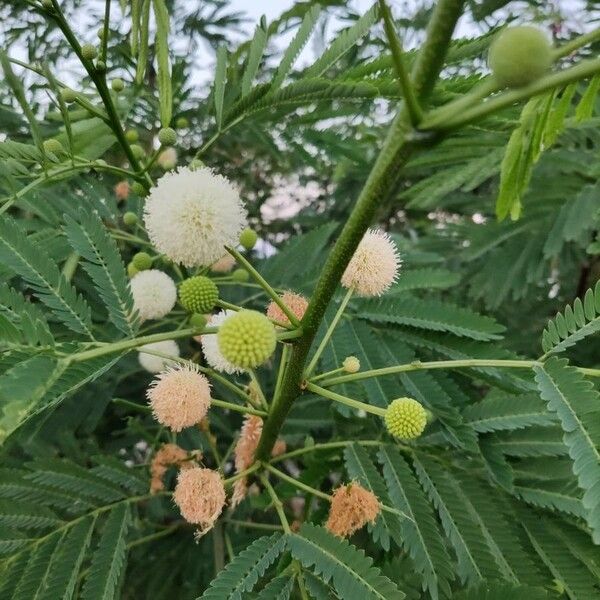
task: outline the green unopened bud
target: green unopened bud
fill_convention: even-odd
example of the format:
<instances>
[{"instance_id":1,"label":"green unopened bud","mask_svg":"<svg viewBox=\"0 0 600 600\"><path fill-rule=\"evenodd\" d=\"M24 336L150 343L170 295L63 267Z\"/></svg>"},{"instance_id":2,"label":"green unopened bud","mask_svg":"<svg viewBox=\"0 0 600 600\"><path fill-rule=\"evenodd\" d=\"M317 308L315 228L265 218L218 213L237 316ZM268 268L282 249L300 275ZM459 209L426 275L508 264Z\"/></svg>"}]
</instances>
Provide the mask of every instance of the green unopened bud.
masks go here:
<instances>
[{"instance_id":1,"label":"green unopened bud","mask_svg":"<svg viewBox=\"0 0 600 600\"><path fill-rule=\"evenodd\" d=\"M103 39L104 35L104 27L102 27L97 30L97 37L101 40Z\"/></svg>"},{"instance_id":2,"label":"green unopened bud","mask_svg":"<svg viewBox=\"0 0 600 600\"><path fill-rule=\"evenodd\" d=\"M130 129L125 132L125 136L126 140L130 143L134 143L138 141L139 137L139 135L137 131L133 129Z\"/></svg>"},{"instance_id":3,"label":"green unopened bud","mask_svg":"<svg viewBox=\"0 0 600 600\"><path fill-rule=\"evenodd\" d=\"M210 279L204 276L194 276L183 281L179 287L179 299L180 303L185 310L191 313L207 313L211 311L219 299L219 292L215 283Z\"/></svg>"},{"instance_id":4,"label":"green unopened bud","mask_svg":"<svg viewBox=\"0 0 600 600\"><path fill-rule=\"evenodd\" d=\"M187 118L183 117L179 117L176 121L175 125L177 129L183 129L188 127L189 126L189 122Z\"/></svg>"},{"instance_id":5,"label":"green unopened bud","mask_svg":"<svg viewBox=\"0 0 600 600\"><path fill-rule=\"evenodd\" d=\"M136 275L137 275L139 271L133 263L134 262L130 262L127 266L127 272L129 277L132 278Z\"/></svg>"},{"instance_id":6,"label":"green unopened bud","mask_svg":"<svg viewBox=\"0 0 600 600\"><path fill-rule=\"evenodd\" d=\"M96 70L103 73L104 72L106 71L107 67L105 62L101 60L97 60L95 66Z\"/></svg>"},{"instance_id":7,"label":"green unopened bud","mask_svg":"<svg viewBox=\"0 0 600 600\"><path fill-rule=\"evenodd\" d=\"M195 170L200 168L204 168L205 164L202 160L194 158L190 163L189 166L191 170Z\"/></svg>"},{"instance_id":8,"label":"green unopened bud","mask_svg":"<svg viewBox=\"0 0 600 600\"><path fill-rule=\"evenodd\" d=\"M207 321L206 317L202 314L198 313L195 313L190 316L189 322L191 326L200 330L204 329L206 327Z\"/></svg>"},{"instance_id":9,"label":"green unopened bud","mask_svg":"<svg viewBox=\"0 0 600 600\"><path fill-rule=\"evenodd\" d=\"M54 7L52 1L53 0L42 0L42 2L41 3L43 8L49 11L53 9Z\"/></svg>"},{"instance_id":10,"label":"green unopened bud","mask_svg":"<svg viewBox=\"0 0 600 600\"><path fill-rule=\"evenodd\" d=\"M119 78L116 78L111 81L111 88L116 92L121 92L124 88L124 84L123 80Z\"/></svg>"},{"instance_id":11,"label":"green unopened bud","mask_svg":"<svg viewBox=\"0 0 600 600\"><path fill-rule=\"evenodd\" d=\"M92 60L96 58L97 56L97 50L95 46L91 44L84 44L81 48L81 53L83 58L87 60Z\"/></svg>"},{"instance_id":12,"label":"green unopened bud","mask_svg":"<svg viewBox=\"0 0 600 600\"><path fill-rule=\"evenodd\" d=\"M138 222L138 218L136 214L132 212L129 211L123 214L123 221L126 226L131 227L135 226Z\"/></svg>"},{"instance_id":13,"label":"green unopened bud","mask_svg":"<svg viewBox=\"0 0 600 600\"><path fill-rule=\"evenodd\" d=\"M46 153L59 154L65 151L61 143L57 140L51 137L50 139L43 141L43 147Z\"/></svg>"},{"instance_id":14,"label":"green unopened bud","mask_svg":"<svg viewBox=\"0 0 600 600\"><path fill-rule=\"evenodd\" d=\"M233 271L231 276L234 281L242 283L247 282L249 278L249 274L248 273L245 269L239 268Z\"/></svg>"},{"instance_id":15,"label":"green unopened bud","mask_svg":"<svg viewBox=\"0 0 600 600\"><path fill-rule=\"evenodd\" d=\"M145 156L145 152L143 148L143 147L138 144L132 144L131 146L131 150L133 154L136 159L140 159L144 157Z\"/></svg>"},{"instance_id":16,"label":"green unopened bud","mask_svg":"<svg viewBox=\"0 0 600 600\"><path fill-rule=\"evenodd\" d=\"M177 135L174 129L170 128L171 127L161 128L158 134L158 138L161 144L165 146L172 146L176 144L177 140Z\"/></svg>"},{"instance_id":17,"label":"green unopened bud","mask_svg":"<svg viewBox=\"0 0 600 600\"><path fill-rule=\"evenodd\" d=\"M139 182L138 183L137 181L132 183L131 189L135 194L141 197L145 197L147 193L147 190L145 186Z\"/></svg>"},{"instance_id":18,"label":"green unopened bud","mask_svg":"<svg viewBox=\"0 0 600 600\"><path fill-rule=\"evenodd\" d=\"M67 103L71 103L75 101L77 97L77 93L73 90L69 88L63 88L60 93L63 100Z\"/></svg>"},{"instance_id":19,"label":"green unopened bud","mask_svg":"<svg viewBox=\"0 0 600 600\"><path fill-rule=\"evenodd\" d=\"M153 260L151 256L145 252L138 252L133 256L132 262L136 268L140 271L146 270L151 268Z\"/></svg>"},{"instance_id":20,"label":"green unopened bud","mask_svg":"<svg viewBox=\"0 0 600 600\"><path fill-rule=\"evenodd\" d=\"M255 231L249 228L245 228L241 233L239 239L240 244L246 249L251 250L255 245L257 241L258 237Z\"/></svg>"}]
</instances>

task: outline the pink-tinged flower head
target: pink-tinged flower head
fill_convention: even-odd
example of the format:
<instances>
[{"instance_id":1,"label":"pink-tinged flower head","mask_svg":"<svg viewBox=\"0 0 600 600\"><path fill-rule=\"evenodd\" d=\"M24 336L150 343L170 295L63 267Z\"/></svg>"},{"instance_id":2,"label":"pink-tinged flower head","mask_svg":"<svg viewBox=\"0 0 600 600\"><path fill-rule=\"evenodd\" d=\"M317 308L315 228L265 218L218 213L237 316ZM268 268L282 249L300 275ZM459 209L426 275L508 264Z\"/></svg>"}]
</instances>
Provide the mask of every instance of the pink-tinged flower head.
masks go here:
<instances>
[{"instance_id":1,"label":"pink-tinged flower head","mask_svg":"<svg viewBox=\"0 0 600 600\"><path fill-rule=\"evenodd\" d=\"M308 306L308 300L303 296L290 291L285 291L280 297L285 304L298 319L301 320ZM279 306L272 300L267 309L266 315L273 320L286 325L290 323L288 318Z\"/></svg>"},{"instance_id":2,"label":"pink-tinged flower head","mask_svg":"<svg viewBox=\"0 0 600 600\"><path fill-rule=\"evenodd\" d=\"M157 451L152 460L150 468L151 477L150 492L154 494L165 489L163 478L169 466L178 465L182 469L187 469L197 466L196 460L191 460L188 452L182 448L175 444L163 444ZM202 456L196 453L193 456L198 459Z\"/></svg>"},{"instance_id":3,"label":"pink-tinged flower head","mask_svg":"<svg viewBox=\"0 0 600 600\"><path fill-rule=\"evenodd\" d=\"M128 181L124 180L117 183L114 188L114 192L117 200L125 200L128 198L130 191L130 186Z\"/></svg>"},{"instance_id":4,"label":"pink-tinged flower head","mask_svg":"<svg viewBox=\"0 0 600 600\"><path fill-rule=\"evenodd\" d=\"M226 498L223 482L220 476L216 471L205 468L196 467L180 471L173 497L184 519L188 522L198 526L197 536L200 536L210 530L221 513L225 504Z\"/></svg>"},{"instance_id":5,"label":"pink-tinged flower head","mask_svg":"<svg viewBox=\"0 0 600 600\"><path fill-rule=\"evenodd\" d=\"M158 422L176 432L196 424L206 416L211 403L210 385L206 377L192 366L185 365L169 369L159 374L147 390L147 397L151 406L154 417Z\"/></svg>"},{"instance_id":6,"label":"pink-tinged flower head","mask_svg":"<svg viewBox=\"0 0 600 600\"><path fill-rule=\"evenodd\" d=\"M210 268L211 271L217 273L227 273L231 271L236 264L236 260L231 254L226 254L212 264Z\"/></svg>"},{"instance_id":7,"label":"pink-tinged flower head","mask_svg":"<svg viewBox=\"0 0 600 600\"><path fill-rule=\"evenodd\" d=\"M338 487L333 493L329 516L325 527L334 534L341 537L348 537L368 523L373 523L380 512L380 505L376 496L355 482Z\"/></svg>"},{"instance_id":8,"label":"pink-tinged flower head","mask_svg":"<svg viewBox=\"0 0 600 600\"><path fill-rule=\"evenodd\" d=\"M234 461L237 474L250 467L254 461L254 456L262 431L263 421L260 417L253 415L246 415L240 433L234 452ZM231 505L235 508L244 498L247 491L247 483L246 478L241 478L234 483Z\"/></svg>"},{"instance_id":9,"label":"pink-tinged flower head","mask_svg":"<svg viewBox=\"0 0 600 600\"><path fill-rule=\"evenodd\" d=\"M367 297L372 296L381 296L396 280L402 263L396 245L387 233L380 230L368 230L359 244L342 277L342 285L348 289L353 288L358 295Z\"/></svg>"}]
</instances>

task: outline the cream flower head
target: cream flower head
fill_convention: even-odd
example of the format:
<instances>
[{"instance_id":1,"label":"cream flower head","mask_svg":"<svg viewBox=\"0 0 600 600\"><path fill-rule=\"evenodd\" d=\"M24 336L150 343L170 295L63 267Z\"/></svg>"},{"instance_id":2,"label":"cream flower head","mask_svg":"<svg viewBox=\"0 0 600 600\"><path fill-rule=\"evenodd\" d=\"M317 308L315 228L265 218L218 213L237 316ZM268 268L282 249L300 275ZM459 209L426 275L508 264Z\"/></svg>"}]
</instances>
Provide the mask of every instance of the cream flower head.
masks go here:
<instances>
[{"instance_id":1,"label":"cream flower head","mask_svg":"<svg viewBox=\"0 0 600 600\"><path fill-rule=\"evenodd\" d=\"M158 373L170 366L174 366L177 362L167 359L151 354L144 352L144 350L151 350L176 357L180 357L180 352L179 347L175 341L171 340L165 340L144 345L138 348L139 353L138 358L140 365L146 370L151 373Z\"/></svg>"},{"instance_id":2,"label":"cream flower head","mask_svg":"<svg viewBox=\"0 0 600 600\"><path fill-rule=\"evenodd\" d=\"M210 385L206 377L199 372L195 366L184 365L169 369L159 374L147 390L147 397L152 409L153 415L158 422L176 432L196 424L206 416L211 402Z\"/></svg>"},{"instance_id":3,"label":"cream flower head","mask_svg":"<svg viewBox=\"0 0 600 600\"><path fill-rule=\"evenodd\" d=\"M381 296L396 280L402 263L396 245L387 233L380 230L368 230L359 244L342 277L342 285L347 288L354 288L357 294L363 296Z\"/></svg>"},{"instance_id":4,"label":"cream flower head","mask_svg":"<svg viewBox=\"0 0 600 600\"><path fill-rule=\"evenodd\" d=\"M177 290L174 281L165 273L159 270L152 269L139 272L130 280L130 287L132 294L135 308L143 320L162 318L171 311L175 304L177 299Z\"/></svg>"},{"instance_id":5,"label":"cream flower head","mask_svg":"<svg viewBox=\"0 0 600 600\"><path fill-rule=\"evenodd\" d=\"M184 519L188 522L200 526L196 535L201 536L209 530L221 513L226 501L226 496L222 479L216 471L205 468L196 467L189 469L181 470L179 474L173 497L174 501L178 507Z\"/></svg>"},{"instance_id":6,"label":"cream flower head","mask_svg":"<svg viewBox=\"0 0 600 600\"><path fill-rule=\"evenodd\" d=\"M235 374L243 372L243 369L235 366L225 359L220 350L216 334L206 334L201 336L201 342L203 353L208 364L217 371L229 374ZM227 318L236 312L232 310L223 310L210 317L207 322L207 327L220 327Z\"/></svg>"},{"instance_id":7,"label":"cream flower head","mask_svg":"<svg viewBox=\"0 0 600 600\"><path fill-rule=\"evenodd\" d=\"M156 249L175 262L180 263L187 267L204 266L211 265L223 256L225 246L237 246L239 234L246 225L246 213L237 190L228 180L206 167L193 170L187 167L181 167L175 171L167 173L160 178L156 186L151 189L144 206L144 222L150 239Z\"/></svg>"}]
</instances>

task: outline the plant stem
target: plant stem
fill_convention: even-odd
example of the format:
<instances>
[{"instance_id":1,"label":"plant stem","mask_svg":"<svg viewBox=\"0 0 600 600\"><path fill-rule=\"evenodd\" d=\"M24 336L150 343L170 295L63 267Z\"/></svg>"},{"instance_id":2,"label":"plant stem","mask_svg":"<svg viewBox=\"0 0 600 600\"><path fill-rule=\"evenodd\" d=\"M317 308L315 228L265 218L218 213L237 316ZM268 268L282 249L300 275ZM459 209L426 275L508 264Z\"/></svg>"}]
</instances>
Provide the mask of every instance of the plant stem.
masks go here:
<instances>
[{"instance_id":1,"label":"plant stem","mask_svg":"<svg viewBox=\"0 0 600 600\"><path fill-rule=\"evenodd\" d=\"M230 410L246 414L256 415L257 416L266 417L268 413L266 411L258 410L253 408L240 405L217 399L211 397L211 405Z\"/></svg>"},{"instance_id":2,"label":"plant stem","mask_svg":"<svg viewBox=\"0 0 600 600\"><path fill-rule=\"evenodd\" d=\"M272 524L262 523L255 523L257 522L238 520L229 518L225 518L224 521L229 524L236 526L246 527L246 528L262 530L271 531L280 531L283 529L282 526Z\"/></svg>"},{"instance_id":3,"label":"plant stem","mask_svg":"<svg viewBox=\"0 0 600 600\"><path fill-rule=\"evenodd\" d=\"M266 476L261 474L259 477L263 485L267 491L270 496L274 506L279 518L284 531L287 534L291 534L291 530L284 511L282 503L271 484Z\"/></svg>"},{"instance_id":4,"label":"plant stem","mask_svg":"<svg viewBox=\"0 0 600 600\"><path fill-rule=\"evenodd\" d=\"M334 331L340 319L344 312L347 305L353 294L353 288L350 288L345 295L336 313L325 334L307 367L305 373L305 378L309 378L311 374L316 366L319 359Z\"/></svg>"},{"instance_id":5,"label":"plant stem","mask_svg":"<svg viewBox=\"0 0 600 600\"><path fill-rule=\"evenodd\" d=\"M330 376L335 375L341 372L345 372L345 368L343 366L326 372L321 373L311 378L310 377L310 382L314 383L323 379L325 379Z\"/></svg>"},{"instance_id":6,"label":"plant stem","mask_svg":"<svg viewBox=\"0 0 600 600\"><path fill-rule=\"evenodd\" d=\"M302 335L294 345L282 382L279 396L273 403L269 417L265 422L256 453L257 460L268 460L282 425L295 399L300 394L305 364L312 344L331 299L346 267L375 214L381 194L395 184L399 176L399 172L417 146L417 141L409 138L410 125L406 108L402 107L390 127L384 143L353 209L325 263L302 321ZM462 11L464 0L440 0L435 6L425 42L415 63L412 78L421 104L427 100L439 75L455 25Z\"/></svg>"},{"instance_id":7,"label":"plant stem","mask_svg":"<svg viewBox=\"0 0 600 600\"><path fill-rule=\"evenodd\" d=\"M287 482L293 486L310 494L330 502L332 497L331 495L316 489L286 474L267 463L263 463L263 467L268 471L283 481Z\"/></svg>"},{"instance_id":8,"label":"plant stem","mask_svg":"<svg viewBox=\"0 0 600 600\"><path fill-rule=\"evenodd\" d=\"M530 369L541 364L537 361L529 360L519 360L466 359L462 360L431 361L427 362L416 361L406 364L369 370L337 377L322 382L321 385L327 387L353 381L357 381L382 376L421 370L444 369L467 368L495 367L506 368L519 368Z\"/></svg>"},{"instance_id":9,"label":"plant stem","mask_svg":"<svg viewBox=\"0 0 600 600\"><path fill-rule=\"evenodd\" d=\"M300 322L296 316L287 305L283 301L279 295L251 264L249 261L236 250L229 247L225 247L226 251L230 254L242 265L243 265L256 281L280 308L288 318L291 324L295 327L300 327Z\"/></svg>"},{"instance_id":10,"label":"plant stem","mask_svg":"<svg viewBox=\"0 0 600 600\"><path fill-rule=\"evenodd\" d=\"M379 0L380 11L383 19L384 28L390 48L395 69L400 85L402 96L404 98L411 123L415 128L422 118L422 111L420 107L413 88L404 59L404 55L402 47L395 28L393 19L389 8L384 0Z\"/></svg>"},{"instance_id":11,"label":"plant stem","mask_svg":"<svg viewBox=\"0 0 600 600\"><path fill-rule=\"evenodd\" d=\"M293 458L308 453L318 451L324 451L334 449L343 448L351 444L356 444L362 446L380 446L386 444L387 442L376 440L350 440L346 441L342 441L321 443L306 447L297 449L270 459L270 464Z\"/></svg>"},{"instance_id":12,"label":"plant stem","mask_svg":"<svg viewBox=\"0 0 600 600\"><path fill-rule=\"evenodd\" d=\"M268 410L269 406L260 384L253 369L249 369L248 372L251 380L253 384L260 401L261 405Z\"/></svg>"},{"instance_id":13,"label":"plant stem","mask_svg":"<svg viewBox=\"0 0 600 600\"><path fill-rule=\"evenodd\" d=\"M373 406L353 399L336 393L309 382L306 383L306 389L325 398L335 401L355 409L364 411L381 417L385 417L386 410L382 408Z\"/></svg>"},{"instance_id":14,"label":"plant stem","mask_svg":"<svg viewBox=\"0 0 600 600\"><path fill-rule=\"evenodd\" d=\"M275 388L273 394L274 399L278 397L281 385L283 375L284 375L288 360L290 348L288 344L283 344L282 349L279 367L277 376Z\"/></svg>"},{"instance_id":15,"label":"plant stem","mask_svg":"<svg viewBox=\"0 0 600 600\"><path fill-rule=\"evenodd\" d=\"M554 60L567 56L580 48L596 41L600 40L600 27L590 32L580 36L571 41L564 44L554 50L553 54Z\"/></svg>"}]
</instances>

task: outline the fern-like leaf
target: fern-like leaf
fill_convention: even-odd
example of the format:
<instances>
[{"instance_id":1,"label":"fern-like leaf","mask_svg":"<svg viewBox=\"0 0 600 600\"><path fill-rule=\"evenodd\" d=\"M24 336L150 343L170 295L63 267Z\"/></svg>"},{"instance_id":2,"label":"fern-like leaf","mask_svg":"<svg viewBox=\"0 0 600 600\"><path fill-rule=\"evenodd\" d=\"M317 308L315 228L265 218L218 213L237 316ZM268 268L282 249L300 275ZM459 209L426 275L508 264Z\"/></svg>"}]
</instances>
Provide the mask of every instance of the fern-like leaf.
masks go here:
<instances>
[{"instance_id":1,"label":"fern-like leaf","mask_svg":"<svg viewBox=\"0 0 600 600\"><path fill-rule=\"evenodd\" d=\"M304 567L314 569L317 574L321 575L326 582L332 581L334 588L341 598L353 598L358 597L370 600L400 600L406 596L386 577L382 575L378 569L372 566L372 560L361 551L345 540L336 537L323 528L305 522L301 528L298 534L290 534L287 538L287 544L293 556L301 562Z\"/></svg>"},{"instance_id":2,"label":"fern-like leaf","mask_svg":"<svg viewBox=\"0 0 600 600\"><path fill-rule=\"evenodd\" d=\"M268 40L268 31L264 15L255 30L254 36L250 44L248 52L248 56L245 69L242 76L241 87L241 93L242 97L247 95L250 91L254 79L258 71L261 59Z\"/></svg>"}]
</instances>

